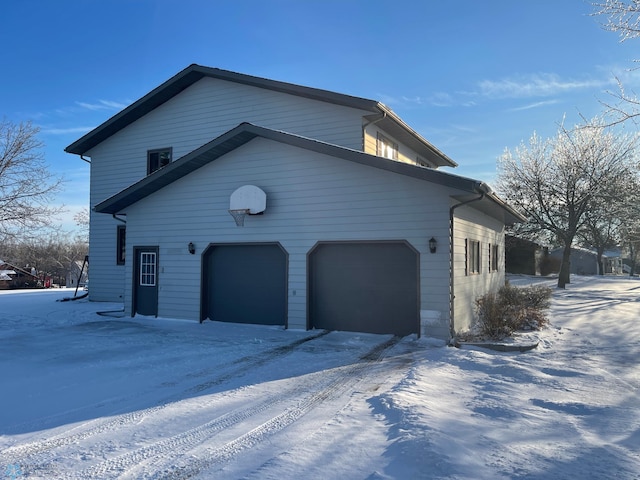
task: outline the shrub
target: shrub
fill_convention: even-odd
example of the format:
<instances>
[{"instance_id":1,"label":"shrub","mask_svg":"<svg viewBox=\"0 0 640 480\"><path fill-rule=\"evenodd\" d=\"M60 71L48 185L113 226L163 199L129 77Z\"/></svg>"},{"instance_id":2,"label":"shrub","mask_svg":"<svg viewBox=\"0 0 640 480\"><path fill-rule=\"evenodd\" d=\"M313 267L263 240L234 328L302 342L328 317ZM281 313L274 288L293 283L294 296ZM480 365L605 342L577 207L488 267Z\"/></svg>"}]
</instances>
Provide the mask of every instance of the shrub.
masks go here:
<instances>
[{"instance_id":1,"label":"shrub","mask_svg":"<svg viewBox=\"0 0 640 480\"><path fill-rule=\"evenodd\" d=\"M536 286L520 288L506 284L496 293L489 293L477 299L475 303L478 316L478 327L482 335L497 339L512 335L514 331L525 330L539 330L549 322L544 312L549 308L552 290L548 287L542 286Z\"/></svg>"}]
</instances>

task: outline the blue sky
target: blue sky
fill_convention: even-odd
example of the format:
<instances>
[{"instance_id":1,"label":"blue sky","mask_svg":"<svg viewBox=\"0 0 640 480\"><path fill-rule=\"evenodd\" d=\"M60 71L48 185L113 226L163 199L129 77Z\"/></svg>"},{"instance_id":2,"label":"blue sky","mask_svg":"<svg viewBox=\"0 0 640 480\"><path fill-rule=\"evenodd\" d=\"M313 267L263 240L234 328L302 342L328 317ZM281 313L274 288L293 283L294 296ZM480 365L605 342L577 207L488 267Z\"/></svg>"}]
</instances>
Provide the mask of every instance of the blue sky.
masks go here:
<instances>
[{"instance_id":1,"label":"blue sky","mask_svg":"<svg viewBox=\"0 0 640 480\"><path fill-rule=\"evenodd\" d=\"M623 80L627 89L638 88L640 71L629 71L638 55L634 41L621 43L616 34L603 30L589 2L581 0L461 0L448 2L429 0L248 0L238 1L210 0L75 0L4 2L0 14L0 66L0 115L13 122L29 120L40 127L46 158L52 171L66 177L65 191L57 197L70 210L64 221L67 228L75 210L88 206L89 165L63 148L190 64L195 63L382 101L416 130L459 164L452 172L492 183L497 159L506 148L513 149L535 131L545 137L553 135L563 119L570 125L603 112L601 101L611 101L608 91L617 91L615 75Z\"/></svg>"}]
</instances>

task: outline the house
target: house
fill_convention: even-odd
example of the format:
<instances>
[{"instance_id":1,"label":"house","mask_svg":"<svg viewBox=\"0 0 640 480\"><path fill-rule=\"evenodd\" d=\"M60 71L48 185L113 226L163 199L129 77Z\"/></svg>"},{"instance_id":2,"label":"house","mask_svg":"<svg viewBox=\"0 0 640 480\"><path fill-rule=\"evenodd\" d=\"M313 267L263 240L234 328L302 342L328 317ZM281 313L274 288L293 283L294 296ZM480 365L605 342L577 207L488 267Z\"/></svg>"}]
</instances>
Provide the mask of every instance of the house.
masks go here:
<instances>
[{"instance_id":1,"label":"house","mask_svg":"<svg viewBox=\"0 0 640 480\"><path fill-rule=\"evenodd\" d=\"M79 286L85 286L88 281L88 266L87 259L82 261L78 260L72 262L67 273L66 278L66 288L75 288Z\"/></svg>"},{"instance_id":2,"label":"house","mask_svg":"<svg viewBox=\"0 0 640 480\"><path fill-rule=\"evenodd\" d=\"M535 242L526 239L511 235L505 235L505 268L507 273L515 274L538 275L546 275L545 266L545 259L548 254L548 249Z\"/></svg>"},{"instance_id":3,"label":"house","mask_svg":"<svg viewBox=\"0 0 640 480\"><path fill-rule=\"evenodd\" d=\"M595 251L582 247L575 246L571 248L570 259L570 273L580 275L595 275L599 274L599 270L597 258L597 254ZM560 264L562 259L564 247L560 247L553 250L551 250L549 254L550 258L558 260L556 264L559 272ZM606 263L606 258L603 254L603 262Z\"/></svg>"},{"instance_id":4,"label":"house","mask_svg":"<svg viewBox=\"0 0 640 480\"><path fill-rule=\"evenodd\" d=\"M411 128L390 109L377 101L196 65L191 65L65 149L91 163L90 299L96 301L123 301L127 314L277 325L297 329L328 329L404 335L414 333L445 338L470 326L475 298L504 284L504 228L524 217L500 200L485 183L439 170L458 165Z\"/></svg>"},{"instance_id":5,"label":"house","mask_svg":"<svg viewBox=\"0 0 640 480\"><path fill-rule=\"evenodd\" d=\"M570 261L570 273L574 274L583 275L614 274L624 274L623 261L620 249L605 250L602 256L602 264L603 272L601 272L598 263L597 252L591 249L577 246L571 248ZM563 254L563 247L554 249L550 252L549 257L556 260L556 271L559 271L561 261Z\"/></svg>"},{"instance_id":6,"label":"house","mask_svg":"<svg viewBox=\"0 0 640 480\"><path fill-rule=\"evenodd\" d=\"M609 274L619 275L624 273L623 268L623 263L622 252L620 248L613 248L615 249L605 250L603 255L604 273Z\"/></svg>"},{"instance_id":7,"label":"house","mask_svg":"<svg viewBox=\"0 0 640 480\"><path fill-rule=\"evenodd\" d=\"M0 261L0 289L34 288L39 286L39 280L36 275L6 262Z\"/></svg>"}]
</instances>

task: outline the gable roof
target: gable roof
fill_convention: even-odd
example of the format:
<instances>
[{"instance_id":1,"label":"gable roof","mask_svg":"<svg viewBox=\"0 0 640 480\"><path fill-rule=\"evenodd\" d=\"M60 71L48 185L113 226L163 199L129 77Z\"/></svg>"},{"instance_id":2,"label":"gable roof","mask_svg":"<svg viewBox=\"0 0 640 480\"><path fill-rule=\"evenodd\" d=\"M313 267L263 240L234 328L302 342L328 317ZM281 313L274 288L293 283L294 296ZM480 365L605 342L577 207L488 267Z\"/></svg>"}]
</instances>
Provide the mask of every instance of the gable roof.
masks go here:
<instances>
[{"instance_id":1,"label":"gable roof","mask_svg":"<svg viewBox=\"0 0 640 480\"><path fill-rule=\"evenodd\" d=\"M65 148L65 152L81 155L119 131L161 105L201 79L206 77L219 79L335 104L372 112L375 122L399 141L414 149L435 165L456 167L457 163L443 153L411 128L390 109L380 102L324 90L242 74L225 70L192 64L96 128Z\"/></svg>"},{"instance_id":2,"label":"gable roof","mask_svg":"<svg viewBox=\"0 0 640 480\"><path fill-rule=\"evenodd\" d=\"M38 276L33 275L29 272L23 269L16 266L0 260L0 272L11 275L26 275L35 278Z\"/></svg>"},{"instance_id":3,"label":"gable roof","mask_svg":"<svg viewBox=\"0 0 640 480\"><path fill-rule=\"evenodd\" d=\"M507 224L526 220L521 214L506 204L494 194L489 186L483 182L429 168L412 165L368 154L355 150L281 131L274 130L248 123L243 123L228 132L151 174L95 206L94 210L99 213L119 214L125 208L254 139L259 137L368 166L404 175L460 190L464 193L473 194L484 194L484 210L495 213L496 207L503 215Z\"/></svg>"}]
</instances>

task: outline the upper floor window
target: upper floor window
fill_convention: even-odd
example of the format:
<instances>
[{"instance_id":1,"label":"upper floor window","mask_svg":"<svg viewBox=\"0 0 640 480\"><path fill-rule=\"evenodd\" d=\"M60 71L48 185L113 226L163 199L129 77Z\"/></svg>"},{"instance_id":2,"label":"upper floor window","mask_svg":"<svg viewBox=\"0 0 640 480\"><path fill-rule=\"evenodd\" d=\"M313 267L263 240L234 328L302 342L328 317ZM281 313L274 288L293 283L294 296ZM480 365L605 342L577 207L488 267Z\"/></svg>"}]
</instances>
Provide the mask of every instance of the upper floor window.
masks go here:
<instances>
[{"instance_id":1,"label":"upper floor window","mask_svg":"<svg viewBox=\"0 0 640 480\"><path fill-rule=\"evenodd\" d=\"M377 141L377 155L383 157L395 160L399 159L398 158L398 145L383 135L378 132Z\"/></svg>"},{"instance_id":2,"label":"upper floor window","mask_svg":"<svg viewBox=\"0 0 640 480\"><path fill-rule=\"evenodd\" d=\"M169 164L171 162L172 154L172 148L163 148L161 149L148 150L147 155L147 174L150 174Z\"/></svg>"}]
</instances>

